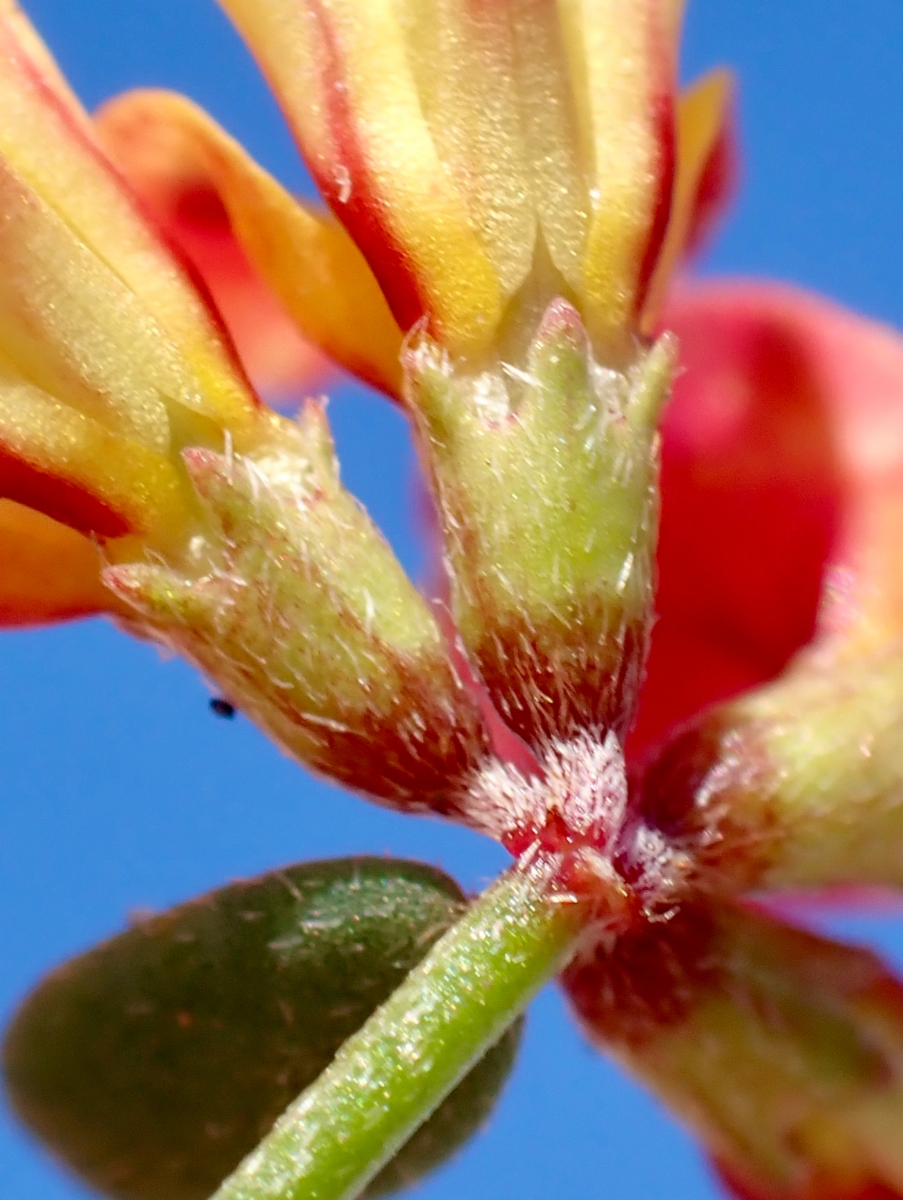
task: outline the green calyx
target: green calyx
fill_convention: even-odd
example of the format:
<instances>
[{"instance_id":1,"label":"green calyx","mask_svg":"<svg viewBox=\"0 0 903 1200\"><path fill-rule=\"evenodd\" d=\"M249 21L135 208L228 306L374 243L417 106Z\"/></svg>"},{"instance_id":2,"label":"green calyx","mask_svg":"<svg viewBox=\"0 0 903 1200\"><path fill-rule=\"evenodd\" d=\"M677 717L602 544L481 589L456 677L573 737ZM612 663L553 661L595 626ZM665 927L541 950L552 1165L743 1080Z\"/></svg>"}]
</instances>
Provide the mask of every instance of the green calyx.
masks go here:
<instances>
[{"instance_id":1,"label":"green calyx","mask_svg":"<svg viewBox=\"0 0 903 1200\"><path fill-rule=\"evenodd\" d=\"M179 651L207 673L222 693L303 763L353 788L400 807L454 812L456 787L483 753L485 738L473 704L454 673L437 622L363 509L340 485L335 457L322 406L308 401L296 426L287 422L261 452L249 457L223 455L207 450L188 450L184 461L207 515L206 525L193 538L180 562L165 566L146 563L109 568L105 576L108 585L135 608L138 630Z\"/></svg>"},{"instance_id":2,"label":"green calyx","mask_svg":"<svg viewBox=\"0 0 903 1200\"><path fill-rule=\"evenodd\" d=\"M461 374L428 339L411 346L405 358L408 402L415 414L425 460L439 501L457 625L497 706L518 733L534 743L578 730L629 724L645 653L653 587L653 563L657 530L658 415L669 388L675 354L667 338L641 354L626 374L596 363L579 316L563 299L548 308L521 370L505 364L478 374Z\"/></svg>"},{"instance_id":3,"label":"green calyx","mask_svg":"<svg viewBox=\"0 0 903 1200\"><path fill-rule=\"evenodd\" d=\"M775 684L737 702L738 717L753 728L761 746L760 756L772 766L759 795L779 831L770 850L764 884L771 888L858 884L903 885L903 665L903 649L890 645L876 654L834 659L830 652L821 658L817 650Z\"/></svg>"},{"instance_id":4,"label":"green calyx","mask_svg":"<svg viewBox=\"0 0 903 1200\"><path fill-rule=\"evenodd\" d=\"M899 887L903 884L903 818L899 802L903 789L903 653L898 646L867 655L837 653L838 647L813 647L778 681L708 711L675 738L645 775L641 805L644 819L690 853L706 888L734 894L750 891L873 885Z\"/></svg>"},{"instance_id":5,"label":"green calyx","mask_svg":"<svg viewBox=\"0 0 903 1200\"><path fill-rule=\"evenodd\" d=\"M465 909L465 899L451 878L423 864L374 858L353 858L293 866L251 881L235 883L149 919L56 970L25 1000L7 1035L3 1059L12 1104L29 1126L89 1183L118 1200L205 1200L264 1136L290 1101L319 1075L348 1036L354 1034ZM372 1181L365 1195L375 1197L409 1184L453 1153L487 1118L512 1065L520 1033L519 1023L490 1048L428 1121Z\"/></svg>"}]
</instances>

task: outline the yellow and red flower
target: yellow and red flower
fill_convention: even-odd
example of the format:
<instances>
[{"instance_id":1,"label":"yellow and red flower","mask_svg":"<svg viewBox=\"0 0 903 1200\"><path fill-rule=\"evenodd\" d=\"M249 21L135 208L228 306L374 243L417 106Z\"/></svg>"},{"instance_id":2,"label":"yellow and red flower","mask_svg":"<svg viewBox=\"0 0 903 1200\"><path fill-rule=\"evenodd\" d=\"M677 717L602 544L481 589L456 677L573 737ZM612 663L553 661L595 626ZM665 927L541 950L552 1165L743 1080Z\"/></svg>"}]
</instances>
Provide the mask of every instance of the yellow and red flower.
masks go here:
<instances>
[{"instance_id":1,"label":"yellow and red flower","mask_svg":"<svg viewBox=\"0 0 903 1200\"><path fill-rule=\"evenodd\" d=\"M88 119L12 0L0 0L0 564L0 622L47 620L118 606L229 686L276 739L317 769L400 807L443 812L492 832L516 850L559 832L563 818L544 796L514 821L490 783L530 792L514 761L498 762L499 726L544 780L583 765L589 806L606 771L624 786L599 819L566 827L641 908L645 872L661 890L620 941L589 948L564 981L586 1026L674 1104L742 1194L780 1200L903 1194L903 1162L886 1135L899 1114L903 1057L899 988L870 958L791 931L741 902L749 889L872 883L899 885L903 821L901 576L895 551L903 488L903 341L888 331L783 287L728 283L667 294L674 266L711 217L729 184L728 76L718 71L677 97L678 0L223 0L271 82L332 214L301 205L189 100L165 92L130 92ZM258 403L219 315L193 283L185 258L209 285L253 374L275 387L319 368L312 349L409 406L438 501L457 632L486 693L465 687L434 619L338 480L322 410L310 404L292 429ZM659 617L642 697L654 569L658 413L674 358L670 339L650 344L657 328L677 331L685 370L664 423ZM735 1111L725 1076L734 1064L744 1076L746 1105ZM628 795L621 743L640 704L627 750L637 780ZM116 566L101 585L99 547Z\"/></svg>"},{"instance_id":2,"label":"yellow and red flower","mask_svg":"<svg viewBox=\"0 0 903 1200\"><path fill-rule=\"evenodd\" d=\"M367 381L397 392L400 341L419 321L451 353L477 359L502 339L518 305L541 309L556 294L570 295L596 338L612 345L651 323L674 264L722 195L729 177L726 126L731 82L718 70L675 99L679 5L627 0L555 5L539 0L477 6L462 0L425 6L315 2L255 4L224 0L268 76L327 203L353 241L343 239L333 222L298 206L206 116L180 98L162 93L128 93L100 112L101 134L120 166L151 202L190 190L187 178L203 171L205 191L218 197L245 252L311 339Z\"/></svg>"},{"instance_id":3,"label":"yellow and red flower","mask_svg":"<svg viewBox=\"0 0 903 1200\"><path fill-rule=\"evenodd\" d=\"M662 319L680 337L683 369L663 422L662 503L657 621L637 721L627 747L637 781L636 806L647 829L681 830L689 850L694 826L707 843L708 887L759 893L815 891L816 900L870 886L900 889L903 764L903 632L897 535L903 507L903 337L888 328L786 285L740 280L683 286L671 296ZM903 1193L900 1141L901 984L871 955L796 931L769 915L718 901L677 915L668 932L626 939L613 958L590 955L568 973L570 998L591 1036L652 1086L702 1139L730 1190L745 1200L888 1200Z\"/></svg>"},{"instance_id":4,"label":"yellow and red flower","mask_svg":"<svg viewBox=\"0 0 903 1200\"><path fill-rule=\"evenodd\" d=\"M100 559L90 540L109 544L135 541L161 550L180 537L192 510L178 453L186 443L221 444L226 434L242 447L263 435L266 420L216 316L148 220L99 145L93 126L15 3L6 0L0 7L0 85L5 99L0 134L0 465L0 612L6 622L30 622L119 605L99 582Z\"/></svg>"},{"instance_id":5,"label":"yellow and red flower","mask_svg":"<svg viewBox=\"0 0 903 1200\"><path fill-rule=\"evenodd\" d=\"M650 321L675 260L724 187L728 80L716 72L683 97L675 113L674 84L679 5L616 2L587 7L530 2L495 7L449 4L406 18L387 6L227 4L270 76L336 220L296 202L200 110L179 96L150 92L126 94L89 120L17 6L7 0L0 14L5 94L13 98L0 151L6 176L8 318L41 330L33 343L9 330L20 373L38 356L50 371L52 343L61 368L16 400L16 428L7 420L2 479L3 544L18 566L0 586L0 612L6 622L35 621L117 606L99 583L90 545L21 511L23 504L98 541L160 532L181 505L175 453L200 434L172 414L193 413L239 440L256 405L215 315L164 243L175 243L214 297L256 382L276 392L323 371L312 346L387 393L401 392L401 338L420 320L454 352L477 357L499 339L518 304L537 309L557 290L572 295L597 336L611 345ZM98 294L87 301L91 328L51 328L49 314L78 308L67 292L63 264L86 297L92 270ZM27 598L24 561L34 561L40 586ZM80 569L65 576L49 567L57 552ZM76 359L89 374L62 382L63 365ZM52 296L37 287L41 271L58 279ZM33 539L41 528L49 542L42 558ZM66 223L52 232L55 211Z\"/></svg>"},{"instance_id":6,"label":"yellow and red flower","mask_svg":"<svg viewBox=\"0 0 903 1200\"><path fill-rule=\"evenodd\" d=\"M135 630L185 654L302 762L390 804L455 811L460 782L487 741L476 705L460 683L434 616L358 503L342 488L323 406L310 400L294 422L265 407L254 392L221 316L165 235L180 218L155 195L156 225L102 144L115 142L116 114L95 124L82 110L18 8L6 0L0 6L0 83L5 105L0 134L0 539L15 564L0 575L0 612L8 625L107 610L127 618ZM203 199L205 173L239 173L243 208L233 222L254 243L245 253L221 226L217 248L232 247L231 263L210 283L236 319L247 313L255 245L320 296L319 328L335 335L366 369L369 347L398 332L374 283L370 295L384 322L358 335L352 301L371 278L361 255L341 226L299 207L217 130L212 140L192 147L196 169L184 158L185 140L169 141L167 160ZM299 262L279 241L283 217L301 234L306 256ZM206 134L207 118L175 98L168 108ZM143 157L130 160L134 177L153 170L152 146L136 136ZM280 314L283 334L288 321L271 294L253 315ZM294 334L293 364L309 367L313 358ZM209 271L208 242L199 237L192 249ZM352 288L327 304L336 275ZM245 341L248 358L260 352L259 335Z\"/></svg>"}]
</instances>

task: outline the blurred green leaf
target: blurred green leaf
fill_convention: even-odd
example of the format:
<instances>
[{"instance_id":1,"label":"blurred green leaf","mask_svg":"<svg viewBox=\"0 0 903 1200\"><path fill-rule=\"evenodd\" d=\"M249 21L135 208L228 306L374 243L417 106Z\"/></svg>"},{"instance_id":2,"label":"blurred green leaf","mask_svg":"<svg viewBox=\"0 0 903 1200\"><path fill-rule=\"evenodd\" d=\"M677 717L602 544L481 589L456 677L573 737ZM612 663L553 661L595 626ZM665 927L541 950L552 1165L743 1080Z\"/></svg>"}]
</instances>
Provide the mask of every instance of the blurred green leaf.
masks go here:
<instances>
[{"instance_id":1,"label":"blurred green leaf","mask_svg":"<svg viewBox=\"0 0 903 1200\"><path fill-rule=\"evenodd\" d=\"M426 865L380 858L353 858L304 864L228 886L149 919L59 968L42 982L21 1007L8 1033L4 1051L7 1086L15 1110L54 1152L94 1186L121 1200L205 1200L268 1130L287 1104L322 1071L346 1037L357 1030L464 909L464 896L451 878ZM367 1196L376 1197L412 1182L453 1153L486 1119L512 1064L520 1031L517 1025L490 1051L371 1185Z\"/></svg>"}]
</instances>

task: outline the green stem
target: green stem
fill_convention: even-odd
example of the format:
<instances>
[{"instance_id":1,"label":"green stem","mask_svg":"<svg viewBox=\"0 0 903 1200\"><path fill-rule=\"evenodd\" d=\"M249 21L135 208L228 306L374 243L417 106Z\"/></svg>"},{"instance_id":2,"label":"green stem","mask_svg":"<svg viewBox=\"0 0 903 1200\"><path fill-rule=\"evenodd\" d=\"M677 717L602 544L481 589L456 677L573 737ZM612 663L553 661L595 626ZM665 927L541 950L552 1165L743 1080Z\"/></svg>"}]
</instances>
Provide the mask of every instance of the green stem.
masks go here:
<instances>
[{"instance_id":1,"label":"green stem","mask_svg":"<svg viewBox=\"0 0 903 1200\"><path fill-rule=\"evenodd\" d=\"M567 963L586 918L585 907L555 888L557 861L539 860L526 867L515 866L485 892L369 1021L345 1043L330 1066L286 1111L262 1143L223 1184L212 1200L352 1200L404 1143L502 1033L542 985Z\"/></svg>"}]
</instances>

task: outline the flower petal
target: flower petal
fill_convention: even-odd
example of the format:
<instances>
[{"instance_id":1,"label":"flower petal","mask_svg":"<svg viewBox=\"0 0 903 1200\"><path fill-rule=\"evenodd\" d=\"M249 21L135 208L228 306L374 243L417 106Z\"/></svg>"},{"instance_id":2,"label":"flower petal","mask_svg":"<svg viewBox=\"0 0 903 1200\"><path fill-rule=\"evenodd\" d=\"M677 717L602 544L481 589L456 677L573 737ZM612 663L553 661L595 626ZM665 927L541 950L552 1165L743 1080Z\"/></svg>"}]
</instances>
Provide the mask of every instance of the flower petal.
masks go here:
<instances>
[{"instance_id":1,"label":"flower petal","mask_svg":"<svg viewBox=\"0 0 903 1200\"><path fill-rule=\"evenodd\" d=\"M251 374L260 382L299 385L323 369L309 343L367 382L394 395L399 389L401 334L362 255L339 224L300 205L200 108L177 94L161 91L134 91L108 102L95 116L100 137L108 153L163 226L199 270L223 310ZM293 320L309 342L301 341L287 317Z\"/></svg>"},{"instance_id":2,"label":"flower petal","mask_svg":"<svg viewBox=\"0 0 903 1200\"><path fill-rule=\"evenodd\" d=\"M30 57L37 36L22 40L29 28L19 10L0 11L0 84L4 97L4 119L0 128L0 155L8 175L19 179L22 192L29 192L56 211L69 230L69 245L79 245L135 296L170 341L178 345L183 375L172 401L219 422L228 421L238 436L253 418L254 403L235 370L231 349L222 337L216 320L143 216L90 137L89 121L67 89L63 95L56 68L48 67L46 51L41 59ZM122 354L127 359L130 333L122 331Z\"/></svg>"},{"instance_id":3,"label":"flower petal","mask_svg":"<svg viewBox=\"0 0 903 1200\"><path fill-rule=\"evenodd\" d=\"M903 987L872 954L793 929L759 912L727 906L678 911L669 922L652 923L622 937L616 945L585 953L564 975L565 986L590 1037L648 1084L699 1137L743 1196L757 1200L862 1200L903 1196L903 1143L898 1135L903 1117Z\"/></svg>"},{"instance_id":4,"label":"flower petal","mask_svg":"<svg viewBox=\"0 0 903 1200\"><path fill-rule=\"evenodd\" d=\"M903 881L903 583L898 546L903 499L903 339L888 329L814 297L775 285L723 284L691 291L671 312L688 364L665 423L660 608L634 754L707 703L723 700L674 737L644 774L641 805L647 821L695 843L695 852L733 885L774 889L867 884L900 886Z\"/></svg>"},{"instance_id":5,"label":"flower petal","mask_svg":"<svg viewBox=\"0 0 903 1200\"><path fill-rule=\"evenodd\" d=\"M0 21L6 24L18 51L28 63L31 70L44 86L53 91L57 98L68 111L69 116L86 129L89 127L89 120L80 102L59 69L49 50L32 25L16 0L0 0Z\"/></svg>"},{"instance_id":6,"label":"flower petal","mask_svg":"<svg viewBox=\"0 0 903 1200\"><path fill-rule=\"evenodd\" d=\"M663 18L670 42L675 45L679 44L683 26L686 4L686 0L663 0Z\"/></svg>"},{"instance_id":7,"label":"flower petal","mask_svg":"<svg viewBox=\"0 0 903 1200\"><path fill-rule=\"evenodd\" d=\"M567 56L558 9L548 0L510 0L516 40L517 70L527 152L527 166L542 234L553 262L576 295L582 286L583 263L590 209L588 183L582 151L574 91L569 77Z\"/></svg>"},{"instance_id":8,"label":"flower petal","mask_svg":"<svg viewBox=\"0 0 903 1200\"><path fill-rule=\"evenodd\" d=\"M59 212L34 192L9 163L0 158L0 261L4 265L0 285L0 355L17 374L124 435L163 452L169 444L169 424L165 397L187 391L182 364L170 343L149 318L143 306L113 270L76 236Z\"/></svg>"},{"instance_id":9,"label":"flower petal","mask_svg":"<svg viewBox=\"0 0 903 1200\"><path fill-rule=\"evenodd\" d=\"M499 279L470 225L467 210L437 152L423 113L402 14L393 0L287 0L219 0L250 44L281 101L322 193L366 257L403 332L427 313L433 335L456 352L476 352L485 348L502 312Z\"/></svg>"},{"instance_id":10,"label":"flower petal","mask_svg":"<svg viewBox=\"0 0 903 1200\"><path fill-rule=\"evenodd\" d=\"M117 538L130 534L151 538L160 545L181 527L186 502L179 473L167 453L110 430L102 421L63 403L4 369L0 362L0 497L17 501L85 533L93 533L102 538Z\"/></svg>"},{"instance_id":11,"label":"flower petal","mask_svg":"<svg viewBox=\"0 0 903 1200\"><path fill-rule=\"evenodd\" d=\"M664 299L676 266L687 249L701 239L729 193L732 179L729 124L733 84L732 74L721 68L708 73L682 93L678 107L677 132L677 166L671 212L663 244L655 266L643 308L642 326L648 331L657 324Z\"/></svg>"},{"instance_id":12,"label":"flower petal","mask_svg":"<svg viewBox=\"0 0 903 1200\"><path fill-rule=\"evenodd\" d=\"M124 611L124 607L102 583L100 576L101 558L97 547L86 537L38 512L9 500L0 501L0 627L33 625L107 611Z\"/></svg>"},{"instance_id":13,"label":"flower petal","mask_svg":"<svg viewBox=\"0 0 903 1200\"><path fill-rule=\"evenodd\" d=\"M511 3L475 4L470 0L405 0L403 17L418 95L436 152L457 193L463 198L472 229L497 274L505 297L519 288L532 266L536 223L520 106L517 26L524 33L522 18L528 15Z\"/></svg>"},{"instance_id":14,"label":"flower petal","mask_svg":"<svg viewBox=\"0 0 903 1200\"><path fill-rule=\"evenodd\" d=\"M166 402L186 392L185 370L177 353L118 275L72 234L71 226L25 184L6 161L0 158L0 260L5 268L0 276L0 496L17 500L77 528L104 537L119 537L127 532L164 538L176 528L181 487L170 454L170 424Z\"/></svg>"},{"instance_id":15,"label":"flower petal","mask_svg":"<svg viewBox=\"0 0 903 1200\"><path fill-rule=\"evenodd\" d=\"M674 22L656 0L559 0L590 180L591 217L584 266L583 296L587 321L595 335L603 339L617 338L641 307L667 224L674 168L674 129L675 49L668 39Z\"/></svg>"},{"instance_id":16,"label":"flower petal","mask_svg":"<svg viewBox=\"0 0 903 1200\"><path fill-rule=\"evenodd\" d=\"M705 707L777 676L797 650L812 638L829 567L841 554L841 536L852 551L852 513L883 493L857 448L870 436L870 411L877 410L877 442L888 452L897 443L903 489L903 435L894 434L894 422L903 420L903 405L893 394L895 371L899 371L903 398L903 344L875 325L789 287L745 281L723 282L682 289L668 306L662 323L679 335L682 366L663 425L661 531L659 549L658 622L654 630L648 676L632 748L635 755Z\"/></svg>"}]
</instances>

